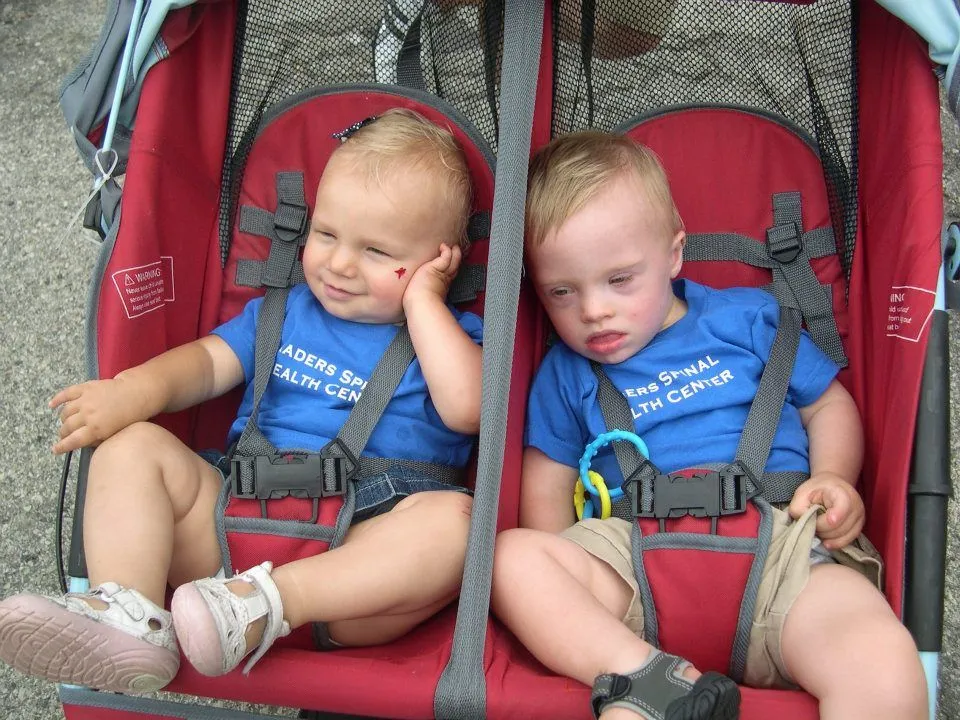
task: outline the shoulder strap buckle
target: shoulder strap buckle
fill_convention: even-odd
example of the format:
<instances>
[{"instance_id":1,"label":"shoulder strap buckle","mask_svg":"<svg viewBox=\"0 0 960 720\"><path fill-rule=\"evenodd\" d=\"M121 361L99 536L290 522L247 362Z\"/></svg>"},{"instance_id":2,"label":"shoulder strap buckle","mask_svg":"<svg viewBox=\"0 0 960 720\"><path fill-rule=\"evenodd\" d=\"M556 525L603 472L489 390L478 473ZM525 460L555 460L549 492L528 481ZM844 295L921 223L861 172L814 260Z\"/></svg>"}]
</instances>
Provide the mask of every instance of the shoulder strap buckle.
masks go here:
<instances>
[{"instance_id":1,"label":"shoulder strap buckle","mask_svg":"<svg viewBox=\"0 0 960 720\"><path fill-rule=\"evenodd\" d=\"M359 470L359 463L356 457L338 436L326 444L321 450L319 454L322 464L323 496L339 496L345 494L348 482L356 477Z\"/></svg>"},{"instance_id":2,"label":"shoulder strap buckle","mask_svg":"<svg viewBox=\"0 0 960 720\"><path fill-rule=\"evenodd\" d=\"M305 234L307 227L307 206L297 203L290 203L283 199L279 199L274 216L274 230L278 239L284 242L290 242L299 241Z\"/></svg>"},{"instance_id":3,"label":"shoulder strap buckle","mask_svg":"<svg viewBox=\"0 0 960 720\"><path fill-rule=\"evenodd\" d=\"M768 255L775 261L781 264L788 264L797 259L803 249L803 233L799 223L795 222L774 225L766 230L766 242Z\"/></svg>"}]
</instances>

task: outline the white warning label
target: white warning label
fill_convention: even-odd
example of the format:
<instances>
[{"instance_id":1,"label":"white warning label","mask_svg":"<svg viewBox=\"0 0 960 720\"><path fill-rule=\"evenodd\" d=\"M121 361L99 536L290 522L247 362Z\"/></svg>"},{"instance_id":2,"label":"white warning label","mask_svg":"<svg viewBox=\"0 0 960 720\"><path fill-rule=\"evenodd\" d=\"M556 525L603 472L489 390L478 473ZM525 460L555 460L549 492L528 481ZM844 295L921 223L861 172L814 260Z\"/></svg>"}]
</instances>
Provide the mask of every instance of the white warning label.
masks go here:
<instances>
[{"instance_id":1,"label":"white warning label","mask_svg":"<svg viewBox=\"0 0 960 720\"><path fill-rule=\"evenodd\" d=\"M892 286L889 296L888 312L886 323L886 337L894 337L912 342L918 342L933 312L936 295L934 291L912 286Z\"/></svg>"},{"instance_id":2,"label":"white warning label","mask_svg":"<svg viewBox=\"0 0 960 720\"><path fill-rule=\"evenodd\" d=\"M160 260L149 264L116 271L112 275L113 282L119 294L128 318L135 318L157 309L175 300L173 264L173 256L161 256Z\"/></svg>"}]
</instances>

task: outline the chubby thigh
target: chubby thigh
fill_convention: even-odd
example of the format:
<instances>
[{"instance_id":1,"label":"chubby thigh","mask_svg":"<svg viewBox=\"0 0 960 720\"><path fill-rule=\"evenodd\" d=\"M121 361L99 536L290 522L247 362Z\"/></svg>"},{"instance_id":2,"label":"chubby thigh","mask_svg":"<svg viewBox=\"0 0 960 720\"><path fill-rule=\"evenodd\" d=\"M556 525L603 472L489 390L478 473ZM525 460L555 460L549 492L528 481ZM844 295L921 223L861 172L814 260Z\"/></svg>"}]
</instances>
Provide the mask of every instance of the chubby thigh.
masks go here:
<instances>
[{"instance_id":1,"label":"chubby thigh","mask_svg":"<svg viewBox=\"0 0 960 720\"><path fill-rule=\"evenodd\" d=\"M878 588L881 581L881 563L879 555L866 538L861 536L850 546L821 559L822 552L813 551L817 508L813 508L795 522L785 512L773 507L774 521L770 546L758 592L747 655L744 684L754 687L787 688L795 686L784 662L781 644L784 624L788 613L807 583L812 562L832 560L855 569ZM639 586L634 574L631 545L632 523L617 518L599 519L593 518L581 521L563 532L562 536L570 540L612 568L629 587L631 598L622 620L638 636L643 637L644 618Z\"/></svg>"}]
</instances>

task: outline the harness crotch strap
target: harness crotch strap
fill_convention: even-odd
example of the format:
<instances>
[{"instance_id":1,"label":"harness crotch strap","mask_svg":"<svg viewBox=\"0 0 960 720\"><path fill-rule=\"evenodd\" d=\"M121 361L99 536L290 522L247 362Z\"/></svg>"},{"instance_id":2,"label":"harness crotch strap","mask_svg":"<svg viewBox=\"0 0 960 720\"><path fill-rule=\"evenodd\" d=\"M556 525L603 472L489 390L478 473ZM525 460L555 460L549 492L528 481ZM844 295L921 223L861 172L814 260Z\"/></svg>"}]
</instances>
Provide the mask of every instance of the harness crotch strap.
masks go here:
<instances>
[{"instance_id":1,"label":"harness crotch strap","mask_svg":"<svg viewBox=\"0 0 960 720\"><path fill-rule=\"evenodd\" d=\"M772 503L788 502L806 475L802 473L764 473L784 404L801 334L800 312L793 308L781 307L777 333L746 421L733 462L667 475L625 442L613 446L623 478L624 497L613 505L613 514L633 522L632 556L644 612L644 637L652 644L694 660L698 668L724 671L738 681L742 680L756 599L772 532ZM598 400L608 429L634 430L628 401L619 393L599 364L591 364L598 381Z\"/></svg>"},{"instance_id":2,"label":"harness crotch strap","mask_svg":"<svg viewBox=\"0 0 960 720\"><path fill-rule=\"evenodd\" d=\"M756 267L771 269L773 282L764 288L776 297L781 306L798 308L812 338L823 351L842 368L848 365L834 316L832 296L829 285L821 285L810 264L811 260L837 254L836 243L832 227L824 226L803 232L801 194L797 191L775 193L772 197L774 225L766 230L766 243L760 243L750 237L733 233L708 233L687 235L683 258L689 261L740 261Z\"/></svg>"}]
</instances>

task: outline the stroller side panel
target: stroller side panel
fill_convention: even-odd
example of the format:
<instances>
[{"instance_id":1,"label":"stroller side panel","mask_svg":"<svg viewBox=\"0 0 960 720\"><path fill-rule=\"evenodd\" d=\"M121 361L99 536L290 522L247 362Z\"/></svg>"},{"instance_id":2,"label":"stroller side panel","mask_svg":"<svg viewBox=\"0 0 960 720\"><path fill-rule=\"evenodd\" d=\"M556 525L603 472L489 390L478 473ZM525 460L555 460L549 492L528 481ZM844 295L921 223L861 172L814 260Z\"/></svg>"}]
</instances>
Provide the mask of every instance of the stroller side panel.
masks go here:
<instances>
[{"instance_id":1,"label":"stroller side panel","mask_svg":"<svg viewBox=\"0 0 960 720\"><path fill-rule=\"evenodd\" d=\"M224 27L232 28L234 7L227 2L177 10L174 19L190 13L196 28L168 59L155 66L145 79L127 171L119 232L114 244L103 249L109 254L96 304L97 368L100 377L108 378L173 346L198 338L200 309L209 306L211 297L218 297L220 272L215 250L217 212L233 49ZM187 413L161 421L186 439ZM178 111L183 105L197 108L193 115Z\"/></svg>"},{"instance_id":2,"label":"stroller side panel","mask_svg":"<svg viewBox=\"0 0 960 720\"><path fill-rule=\"evenodd\" d=\"M859 82L860 106L859 129L860 159L861 237L852 272L849 292L851 321L857 332L850 346L851 362L869 368L852 387L864 420L867 448L863 479L868 515L866 530L886 561L886 593L895 612L901 614L902 602L907 484L922 369L940 265L940 241L942 218L942 154L937 83L922 41L909 28L871 1L861 7Z\"/></svg>"}]
</instances>

